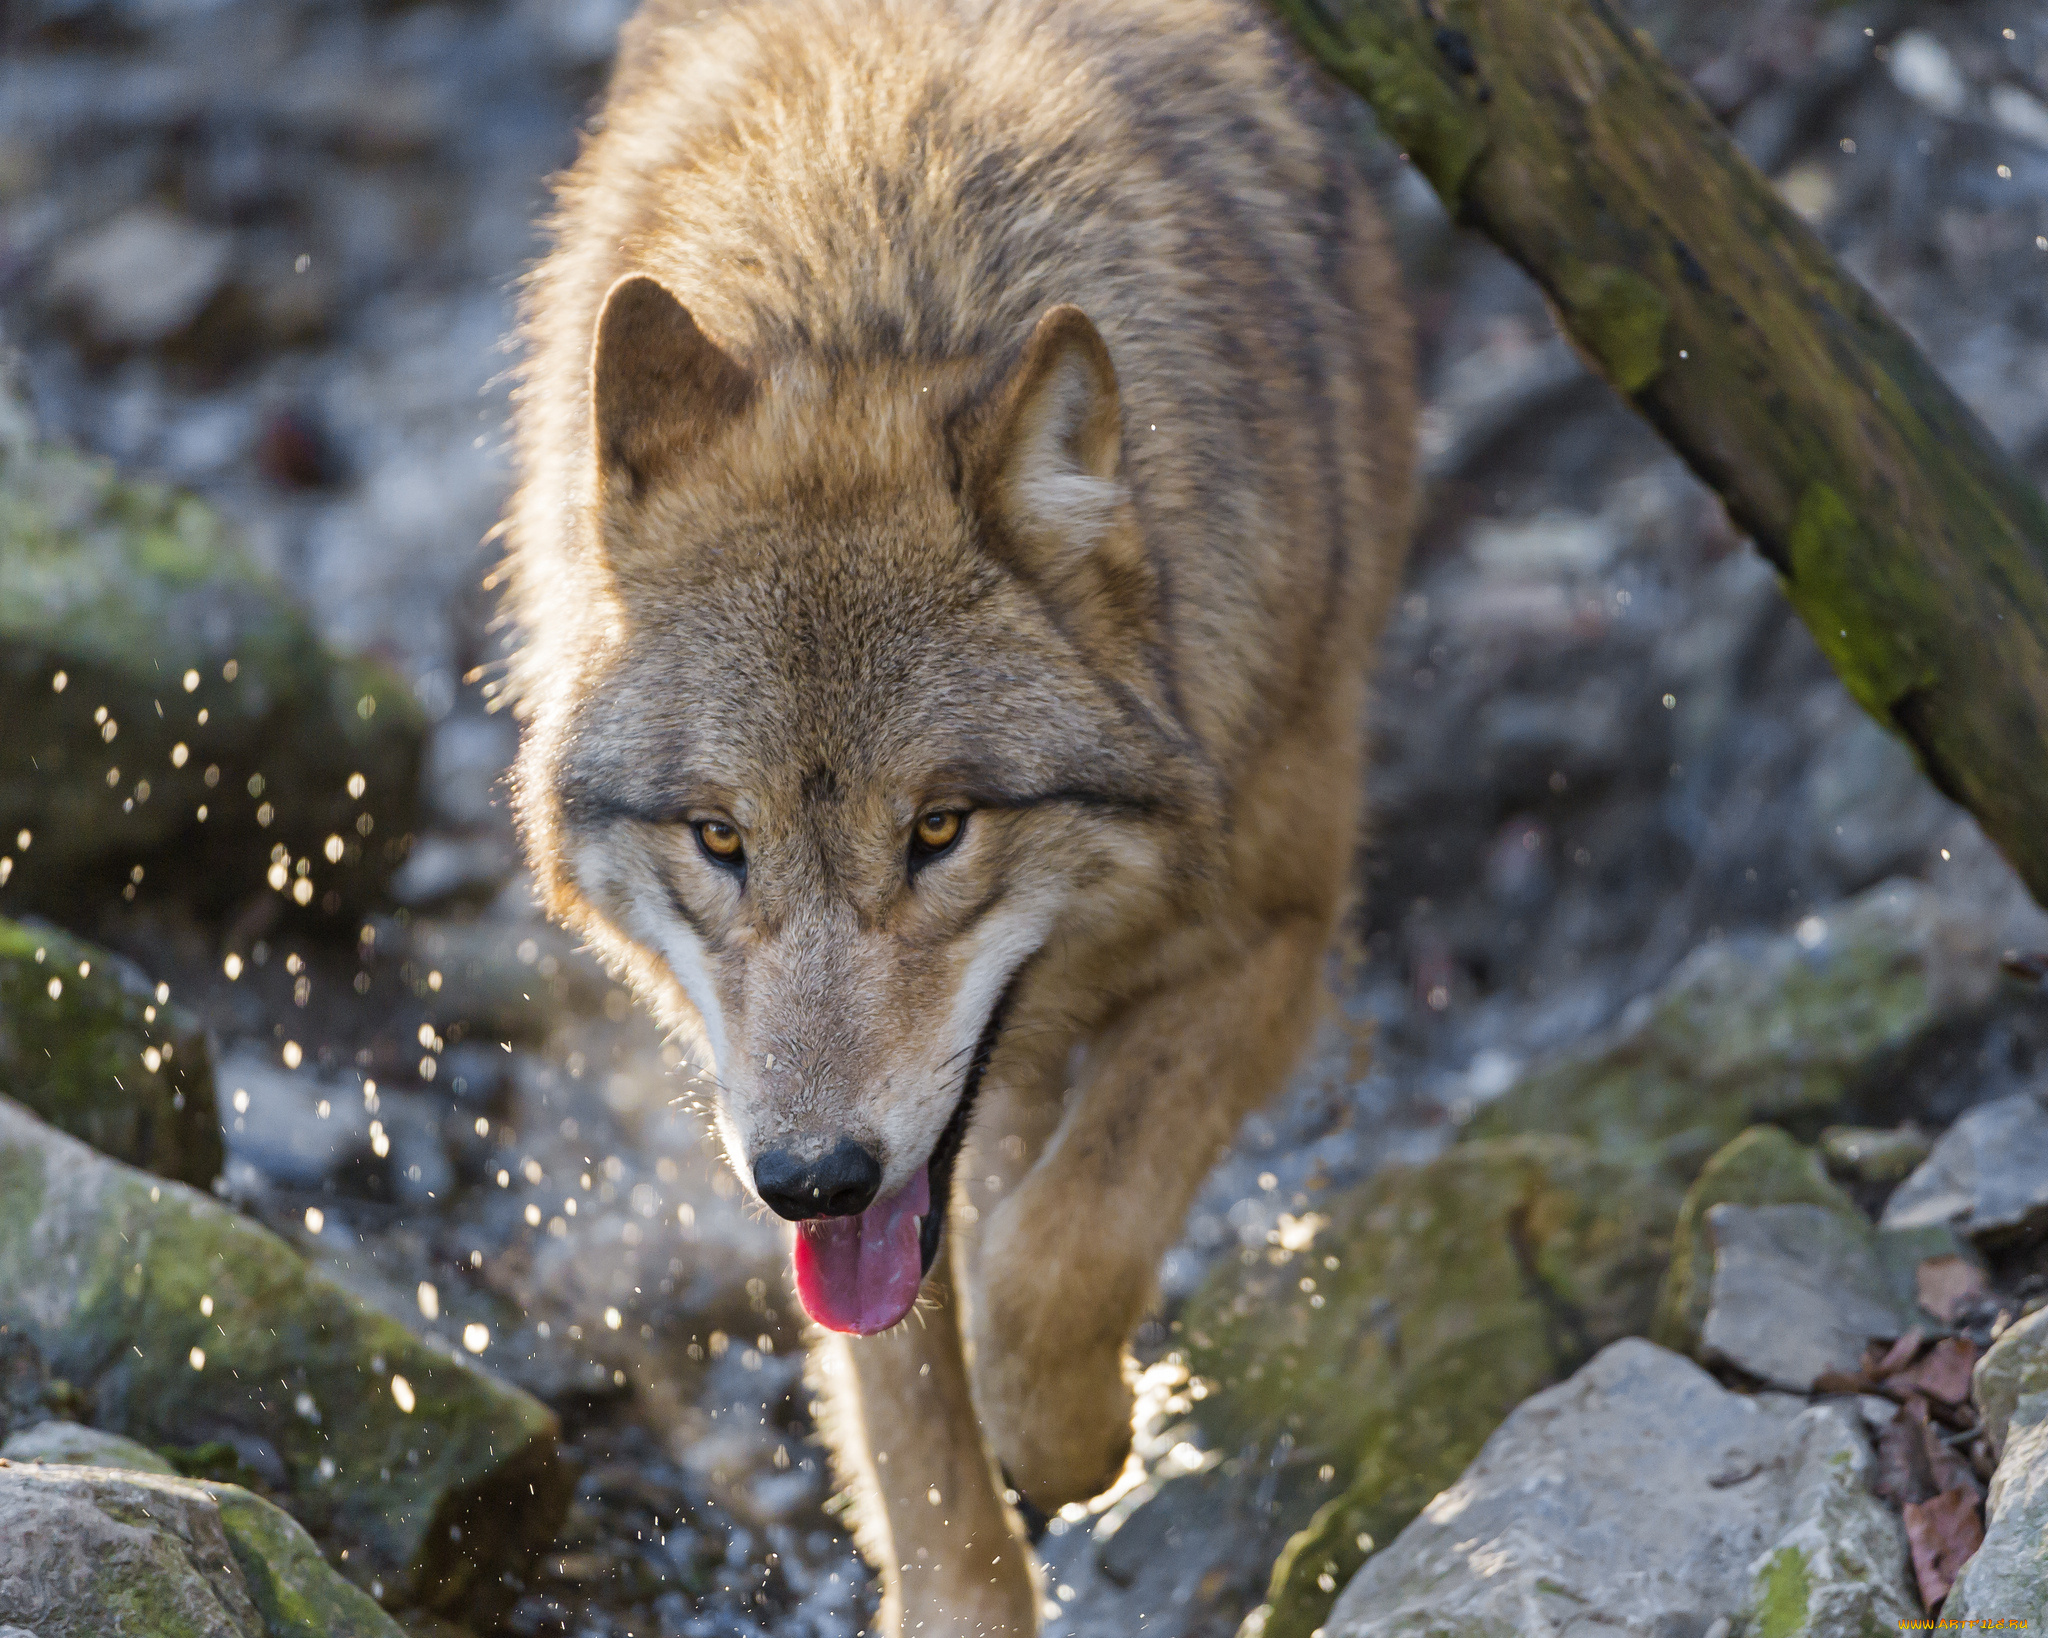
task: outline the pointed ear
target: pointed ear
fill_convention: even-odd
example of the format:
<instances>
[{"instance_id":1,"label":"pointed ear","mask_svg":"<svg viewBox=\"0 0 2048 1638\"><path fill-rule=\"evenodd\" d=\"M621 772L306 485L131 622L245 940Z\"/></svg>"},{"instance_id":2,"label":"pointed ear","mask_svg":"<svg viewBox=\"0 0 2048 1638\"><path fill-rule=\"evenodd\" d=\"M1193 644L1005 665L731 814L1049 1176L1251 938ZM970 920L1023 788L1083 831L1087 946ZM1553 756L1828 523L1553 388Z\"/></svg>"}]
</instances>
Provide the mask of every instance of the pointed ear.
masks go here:
<instances>
[{"instance_id":1,"label":"pointed ear","mask_svg":"<svg viewBox=\"0 0 2048 1638\"><path fill-rule=\"evenodd\" d=\"M606 296L597 324L591 364L591 392L597 461L603 478L621 477L636 496L706 442L745 407L755 388L755 378L703 334L685 307L652 277L633 273L616 282Z\"/></svg>"},{"instance_id":2,"label":"pointed ear","mask_svg":"<svg viewBox=\"0 0 2048 1638\"><path fill-rule=\"evenodd\" d=\"M989 503L1011 541L1041 571L1034 578L1092 550L1113 526L1126 496L1121 479L1121 405L1114 371L1106 346L1082 309L1062 303L1043 314L999 398Z\"/></svg>"}]
</instances>

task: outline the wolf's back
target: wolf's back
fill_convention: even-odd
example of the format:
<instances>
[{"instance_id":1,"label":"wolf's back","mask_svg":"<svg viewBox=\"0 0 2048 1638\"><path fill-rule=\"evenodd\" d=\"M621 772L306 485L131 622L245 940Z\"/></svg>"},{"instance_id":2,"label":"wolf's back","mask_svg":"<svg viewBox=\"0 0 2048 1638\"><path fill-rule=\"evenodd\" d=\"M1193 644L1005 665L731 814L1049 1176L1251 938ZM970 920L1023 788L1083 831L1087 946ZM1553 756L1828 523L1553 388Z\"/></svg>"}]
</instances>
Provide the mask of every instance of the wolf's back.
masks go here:
<instances>
[{"instance_id":1,"label":"wolf's back","mask_svg":"<svg viewBox=\"0 0 2048 1638\"><path fill-rule=\"evenodd\" d=\"M625 271L653 273L723 347L766 370L799 358L828 369L877 359L1006 361L1051 305L1078 303L1108 343L1124 403L1127 471L1165 584L1179 685L1190 725L1221 762L1292 696L1355 671L1382 609L1404 534L1410 430L1406 332L1356 158L1357 138L1337 99L1254 5L1225 0L762 0L705 11L685 0L654 0L631 24L598 130L561 186L552 254L530 282L518 431L526 482L511 519L515 615L528 636L521 688L543 687L549 633L585 570L569 520L588 511L590 339L606 289Z\"/></svg>"}]
</instances>

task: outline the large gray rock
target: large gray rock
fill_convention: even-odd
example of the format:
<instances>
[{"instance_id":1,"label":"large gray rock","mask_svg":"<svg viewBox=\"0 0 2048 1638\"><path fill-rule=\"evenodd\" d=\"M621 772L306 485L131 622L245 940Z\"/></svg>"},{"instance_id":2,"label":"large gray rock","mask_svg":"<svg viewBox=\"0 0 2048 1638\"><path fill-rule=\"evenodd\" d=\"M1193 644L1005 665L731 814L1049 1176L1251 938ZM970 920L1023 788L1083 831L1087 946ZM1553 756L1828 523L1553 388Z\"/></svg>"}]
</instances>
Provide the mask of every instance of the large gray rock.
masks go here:
<instances>
[{"instance_id":1,"label":"large gray rock","mask_svg":"<svg viewBox=\"0 0 2048 1638\"><path fill-rule=\"evenodd\" d=\"M2021 1394L2001 1426L2002 1454L1988 1492L1984 1542L1963 1569L1942 1608L1943 1618L2017 1618L2037 1626L2048 1619L2048 1391Z\"/></svg>"},{"instance_id":2,"label":"large gray rock","mask_svg":"<svg viewBox=\"0 0 2048 1638\"><path fill-rule=\"evenodd\" d=\"M1992 1246L2026 1237L2048 1223L2048 1109L2032 1094L2018 1094L1969 1110L1939 1139L1928 1159L1894 1192L1883 1214L1884 1226L1905 1228L1947 1223L1981 1244Z\"/></svg>"},{"instance_id":3,"label":"large gray rock","mask_svg":"<svg viewBox=\"0 0 2048 1638\"><path fill-rule=\"evenodd\" d=\"M52 302L64 309L91 344L102 349L126 349L164 342L191 328L229 280L233 253L233 236L201 225L154 204L133 207L62 247L52 262L46 290Z\"/></svg>"},{"instance_id":4,"label":"large gray rock","mask_svg":"<svg viewBox=\"0 0 2048 1638\"><path fill-rule=\"evenodd\" d=\"M1870 1225L1856 1214L1809 1202L1759 1206L1715 1205L1705 1215L1714 1264L1699 1350L1707 1361L1730 1365L1765 1383L1804 1393L1823 1372L1855 1372L1870 1339L1901 1336L1914 1322L1913 1310L1897 1293Z\"/></svg>"},{"instance_id":5,"label":"large gray rock","mask_svg":"<svg viewBox=\"0 0 2048 1638\"><path fill-rule=\"evenodd\" d=\"M1327 1638L1501 1638L1505 1635L1702 1633L1723 1617L1777 1637L1858 1638L1920 1613L1907 1584L1907 1547L1901 1526L1864 1486L1871 1459L1860 1425L1844 1408L1730 1394L1691 1361L1633 1338L1611 1345L1568 1381L1534 1396L1509 1417L1462 1476L1351 1580L1328 1619Z\"/></svg>"},{"instance_id":6,"label":"large gray rock","mask_svg":"<svg viewBox=\"0 0 2048 1638\"><path fill-rule=\"evenodd\" d=\"M1299 1462L1324 1464L1336 1486L1275 1561L1261 1631L1265 1638L1306 1638L1322 1624L1336 1586L1358 1566L1370 1541L1387 1542L1457 1473L1516 1405L1575 1370L1595 1347L1641 1331L1648 1322L1677 1206L1676 1187L1653 1173L1601 1157L1577 1139L1543 1135L1459 1145L1425 1166L1387 1168L1298 1221L1295 1244L1277 1246L1252 1267L1225 1258L1181 1313L1189 1365L1207 1389L1192 1414L1215 1450L1291 1451ZM1125 1528L1146 1529L1143 1508Z\"/></svg>"},{"instance_id":7,"label":"large gray rock","mask_svg":"<svg viewBox=\"0 0 2048 1638\"><path fill-rule=\"evenodd\" d=\"M104 1467L0 1465L0 1630L26 1629L35 1638L399 1638L400 1630L376 1603L330 1569L309 1536L279 1509L238 1487Z\"/></svg>"},{"instance_id":8,"label":"large gray rock","mask_svg":"<svg viewBox=\"0 0 2048 1638\"><path fill-rule=\"evenodd\" d=\"M21 1334L92 1409L96 1424L161 1449L226 1442L316 1534L350 1550L346 1572L392 1603L458 1604L477 1583L519 1567L526 1552L552 1534L566 1504L567 1479L556 1456L557 1421L539 1402L420 1340L316 1274L284 1240L205 1195L107 1160L0 1098L0 1327Z\"/></svg>"}]
</instances>

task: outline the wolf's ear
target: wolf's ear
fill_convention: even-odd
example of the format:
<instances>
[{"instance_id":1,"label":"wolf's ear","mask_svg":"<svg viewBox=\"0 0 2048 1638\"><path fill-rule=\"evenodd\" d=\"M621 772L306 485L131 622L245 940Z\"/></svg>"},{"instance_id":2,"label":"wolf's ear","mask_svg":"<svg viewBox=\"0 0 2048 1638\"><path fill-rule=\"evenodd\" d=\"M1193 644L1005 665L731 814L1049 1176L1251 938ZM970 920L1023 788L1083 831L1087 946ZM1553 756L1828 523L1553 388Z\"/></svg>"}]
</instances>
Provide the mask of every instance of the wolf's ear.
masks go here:
<instances>
[{"instance_id":1,"label":"wolf's ear","mask_svg":"<svg viewBox=\"0 0 2048 1638\"><path fill-rule=\"evenodd\" d=\"M1032 557L1091 549L1113 522L1125 497L1121 477L1121 405L1109 352L1093 324L1079 307L1062 303L1042 315L1004 387L1000 389L990 502L1002 523Z\"/></svg>"},{"instance_id":2,"label":"wolf's ear","mask_svg":"<svg viewBox=\"0 0 2048 1638\"><path fill-rule=\"evenodd\" d=\"M607 294L597 324L591 364L591 394L598 465L603 478L622 477L637 495L676 463L702 445L744 408L755 388L754 377L703 334L686 308L657 281L639 273L619 279Z\"/></svg>"}]
</instances>

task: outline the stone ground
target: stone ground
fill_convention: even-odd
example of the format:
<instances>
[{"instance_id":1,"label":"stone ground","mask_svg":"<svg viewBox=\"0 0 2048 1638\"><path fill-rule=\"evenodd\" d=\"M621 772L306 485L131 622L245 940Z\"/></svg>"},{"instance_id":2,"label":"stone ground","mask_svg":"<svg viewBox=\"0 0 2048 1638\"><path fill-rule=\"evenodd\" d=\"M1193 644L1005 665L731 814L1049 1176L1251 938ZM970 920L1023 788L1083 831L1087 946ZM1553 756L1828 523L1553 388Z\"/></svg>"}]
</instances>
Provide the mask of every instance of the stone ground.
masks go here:
<instances>
[{"instance_id":1,"label":"stone ground","mask_svg":"<svg viewBox=\"0 0 2048 1638\"><path fill-rule=\"evenodd\" d=\"M745 1213L695 1111L690 1065L532 910L498 787L514 728L494 714L487 533L506 491L504 335L545 189L601 85L622 0L19 0L0 17L0 317L48 429L212 498L334 642L380 654L404 671L431 720L427 830L391 914L337 928L263 896L224 927L193 925L169 902L79 906L74 926L140 957L217 1031L232 1195L425 1337L487 1336L483 1358L561 1410L582 1476L575 1509L538 1582L477 1619L512 1633L851 1635L873 1594L834 1517L802 1390L780 1232ZM1167 1308L1139 1339L1150 1372L1135 1489L1056 1522L1044 1545L1053 1638L1225 1638L1258 1595L1279 1541L1289 1453L1202 1451L1175 1410L1171 1315L1218 1258L1253 1254L1327 1188L1438 1150L1531 1059L1613 1020L1714 933L1788 928L1895 872L1960 896L1997 891L2005 867L1845 695L1715 501L1575 361L1525 278L1444 220L1420 179L1387 153L1378 160L1418 316L1427 393L1425 518L1382 663L1361 956L1335 973L1342 1005L1309 1064L1217 1170L1162 1272ZM2005 0L1943 5L1641 0L1632 8L1744 144L2029 470L2048 478L2048 15ZM1938 1127L2030 1077L2048 1013L2013 1003L1902 1093L1899 1113ZM1137 1511L1162 1476L1204 1472L1183 1512Z\"/></svg>"}]
</instances>

